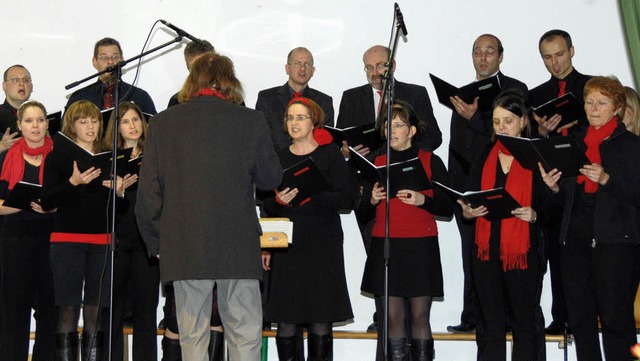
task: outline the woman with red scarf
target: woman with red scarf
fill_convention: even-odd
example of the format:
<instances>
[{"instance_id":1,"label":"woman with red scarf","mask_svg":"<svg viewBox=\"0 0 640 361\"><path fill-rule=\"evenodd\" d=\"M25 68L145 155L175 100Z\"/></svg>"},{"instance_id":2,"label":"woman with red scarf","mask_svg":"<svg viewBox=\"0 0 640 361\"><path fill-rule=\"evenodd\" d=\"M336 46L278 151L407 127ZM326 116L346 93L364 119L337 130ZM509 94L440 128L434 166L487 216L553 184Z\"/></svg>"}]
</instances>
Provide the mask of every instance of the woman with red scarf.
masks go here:
<instances>
[{"instance_id":1,"label":"woman with red scarf","mask_svg":"<svg viewBox=\"0 0 640 361\"><path fill-rule=\"evenodd\" d=\"M598 332L598 318L601 322L604 353L606 360L631 360L630 347L636 343L636 334L633 305L638 283L634 269L640 247L636 222L638 209L640 205L640 163L637 158L640 153L640 138L626 130L620 119L625 113L625 95L624 88L617 79L608 77L594 77L587 82L584 89L585 110L590 126L577 136L586 149L586 156L592 162L581 167L578 178L561 178L561 173L554 169L548 173L542 172L544 181L557 198L564 201L564 211L559 242L563 245L563 264L562 273L569 320L576 342L577 357L579 361L592 360L602 360Z\"/></svg>"},{"instance_id":2,"label":"woman with red scarf","mask_svg":"<svg viewBox=\"0 0 640 361\"><path fill-rule=\"evenodd\" d=\"M29 209L20 209L4 206L4 198L20 181L42 184L43 171L45 159L52 148L53 142L47 135L48 124L45 107L36 101L30 101L23 104L18 111L18 127L22 133L22 138L15 142L9 150L0 154L0 215L5 216L0 239L0 262L2 279L0 283L0 314L3 321L0 336L0 360L27 360L29 347L29 334L32 308L37 312L36 323L37 330L32 360L54 360L56 320L52 273L49 258L49 238L52 228L52 217L36 202L32 202Z\"/></svg>"},{"instance_id":3,"label":"woman with red scarf","mask_svg":"<svg viewBox=\"0 0 640 361\"><path fill-rule=\"evenodd\" d=\"M537 345L544 344L544 324L539 307L538 296L545 259L540 249L544 246L544 237L539 225L560 214L552 199L547 194L540 176L522 167L500 142L496 141L487 154L472 167L467 188L473 190L486 190L502 186L522 206L511 211L513 217L490 221L485 218L489 212L483 205L476 208L459 200L465 219L475 219L476 233L474 249L476 254L472 259L473 284L479 303L481 322L476 338L479 359L497 361L506 360L506 331L507 311L511 323L514 340L511 360L516 361L529 361L543 359L544 354ZM505 91L495 99L493 109L493 133L519 137L529 135L529 116L521 94L516 91Z\"/></svg>"},{"instance_id":4,"label":"woman with red scarf","mask_svg":"<svg viewBox=\"0 0 640 361\"><path fill-rule=\"evenodd\" d=\"M300 327L306 325L308 329L308 361L324 361L333 360L332 322L344 321L353 318L346 282L343 249L343 234L339 212L352 206L357 185L338 147L331 143L332 138L324 128L324 112L318 104L308 98L298 97L290 101L283 120L284 126L293 141L291 145L277 152L281 165L285 169L311 157L329 185L329 189L305 199L293 201L297 194L305 190L299 188L276 190L274 195L264 201L265 212L271 217L287 217L293 221L293 244L287 249L263 254L263 269L269 272L269 295L264 308L264 321L278 323L276 342L280 361L299 360L301 338Z\"/></svg>"}]
</instances>

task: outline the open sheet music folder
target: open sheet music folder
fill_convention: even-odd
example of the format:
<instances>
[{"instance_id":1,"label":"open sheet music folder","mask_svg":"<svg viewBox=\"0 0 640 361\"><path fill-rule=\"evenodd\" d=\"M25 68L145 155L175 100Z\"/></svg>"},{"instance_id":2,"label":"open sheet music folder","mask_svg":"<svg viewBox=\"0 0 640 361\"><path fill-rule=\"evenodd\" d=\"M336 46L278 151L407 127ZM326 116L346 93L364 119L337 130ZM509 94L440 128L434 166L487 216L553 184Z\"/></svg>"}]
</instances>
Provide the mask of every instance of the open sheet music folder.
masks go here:
<instances>
[{"instance_id":1,"label":"open sheet music folder","mask_svg":"<svg viewBox=\"0 0 640 361\"><path fill-rule=\"evenodd\" d=\"M524 168L532 170L536 172L539 171L538 162L542 164L546 172L555 168L562 172L563 177L573 177L579 175L579 169L586 164L591 164L585 154L585 150L580 148L576 140L570 136L531 139L519 137L514 137L503 135L497 135L500 141L511 153L514 157Z\"/></svg>"},{"instance_id":2,"label":"open sheet music folder","mask_svg":"<svg viewBox=\"0 0 640 361\"><path fill-rule=\"evenodd\" d=\"M475 97L479 97L478 104L478 108L483 111L490 110L494 100L501 90L501 86L497 75L481 80L469 84L460 88L456 87L436 76L430 73L429 75L436 91L439 102L454 111L455 109L449 98L451 97L458 96L465 102L469 104L473 103Z\"/></svg>"},{"instance_id":3,"label":"open sheet music folder","mask_svg":"<svg viewBox=\"0 0 640 361\"><path fill-rule=\"evenodd\" d=\"M539 116L549 118L556 114L560 114L562 118L558 126L558 128L574 121L586 118L586 115L584 109L584 105L570 92L551 100L545 103L531 109Z\"/></svg>"},{"instance_id":4,"label":"open sheet music folder","mask_svg":"<svg viewBox=\"0 0 640 361\"><path fill-rule=\"evenodd\" d=\"M13 189L9 191L4 201L3 205L9 207L27 210L31 210L31 202L37 202L41 197L42 187L41 185L22 181L20 181L14 185Z\"/></svg>"},{"instance_id":5,"label":"open sheet music folder","mask_svg":"<svg viewBox=\"0 0 640 361\"><path fill-rule=\"evenodd\" d=\"M284 170L283 171L283 179L279 189L281 190L287 188L293 189L298 188L298 193L295 198L291 201L291 205L299 205L307 199L329 189L329 185L311 157L309 157L304 160Z\"/></svg>"},{"instance_id":6,"label":"open sheet music folder","mask_svg":"<svg viewBox=\"0 0 640 361\"><path fill-rule=\"evenodd\" d=\"M487 208L488 214L483 217L490 221L494 221L514 217L511 211L521 207L519 203L502 187L480 191L472 191L460 192L434 180L433 184L441 189L449 196L455 200L460 199L476 208L482 205Z\"/></svg>"},{"instance_id":7,"label":"open sheet music folder","mask_svg":"<svg viewBox=\"0 0 640 361\"><path fill-rule=\"evenodd\" d=\"M328 126L323 127L332 135L334 143L335 143L342 147L342 141L346 140L349 146L354 147L358 145L362 145L372 150L378 149L383 144L383 140L380 133L380 130L375 127L375 121L367 124L359 126L355 126L342 129Z\"/></svg>"},{"instance_id":8,"label":"open sheet music folder","mask_svg":"<svg viewBox=\"0 0 640 361\"><path fill-rule=\"evenodd\" d=\"M395 197L399 190L404 189L408 189L416 191L421 191L433 188L419 158L415 157L406 161L393 163L389 166L390 182L390 197ZM364 178L373 184L377 181L383 187L386 183L386 166L377 166L361 155L351 147L349 147L351 156Z\"/></svg>"},{"instance_id":9,"label":"open sheet music folder","mask_svg":"<svg viewBox=\"0 0 640 361\"><path fill-rule=\"evenodd\" d=\"M95 179L108 179L111 173L112 157L112 152L108 151L94 154L83 148L74 141L59 131L54 140L54 148L57 152L61 152L65 154L70 158L76 161L80 171L83 172L92 167L101 169L101 176ZM128 163L133 148L119 149L116 154L117 160L117 172L119 176L125 175L128 169Z\"/></svg>"}]
</instances>

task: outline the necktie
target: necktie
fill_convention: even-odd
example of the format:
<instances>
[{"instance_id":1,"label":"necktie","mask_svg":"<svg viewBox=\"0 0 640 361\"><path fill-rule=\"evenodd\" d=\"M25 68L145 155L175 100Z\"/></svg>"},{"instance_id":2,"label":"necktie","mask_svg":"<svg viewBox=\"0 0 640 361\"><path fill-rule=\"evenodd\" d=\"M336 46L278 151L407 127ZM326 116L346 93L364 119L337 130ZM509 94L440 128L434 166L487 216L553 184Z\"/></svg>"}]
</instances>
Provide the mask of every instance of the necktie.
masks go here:
<instances>
[{"instance_id":1,"label":"necktie","mask_svg":"<svg viewBox=\"0 0 640 361\"><path fill-rule=\"evenodd\" d=\"M294 92L293 97L294 98L298 98L302 97L302 93L301 91L299 92Z\"/></svg>"},{"instance_id":2,"label":"necktie","mask_svg":"<svg viewBox=\"0 0 640 361\"><path fill-rule=\"evenodd\" d=\"M558 89L559 87L558 97L562 96L566 94L566 85L567 85L565 80L558 80Z\"/></svg>"},{"instance_id":3,"label":"necktie","mask_svg":"<svg viewBox=\"0 0 640 361\"><path fill-rule=\"evenodd\" d=\"M558 97L562 96L566 94L566 85L567 85L565 80L558 80L558 89L559 87ZM568 129L564 129L560 132L563 136L567 136L568 134Z\"/></svg>"},{"instance_id":4,"label":"necktie","mask_svg":"<svg viewBox=\"0 0 640 361\"><path fill-rule=\"evenodd\" d=\"M383 103L382 94L383 92L381 90L377 90L378 95L379 97L379 101L377 110L376 115L380 115L379 114L382 108Z\"/></svg>"},{"instance_id":5,"label":"necktie","mask_svg":"<svg viewBox=\"0 0 640 361\"><path fill-rule=\"evenodd\" d=\"M112 108L114 105L114 98L113 93L115 85L114 83L110 84L111 85L106 86L105 91L103 97L103 105L105 109Z\"/></svg>"}]
</instances>

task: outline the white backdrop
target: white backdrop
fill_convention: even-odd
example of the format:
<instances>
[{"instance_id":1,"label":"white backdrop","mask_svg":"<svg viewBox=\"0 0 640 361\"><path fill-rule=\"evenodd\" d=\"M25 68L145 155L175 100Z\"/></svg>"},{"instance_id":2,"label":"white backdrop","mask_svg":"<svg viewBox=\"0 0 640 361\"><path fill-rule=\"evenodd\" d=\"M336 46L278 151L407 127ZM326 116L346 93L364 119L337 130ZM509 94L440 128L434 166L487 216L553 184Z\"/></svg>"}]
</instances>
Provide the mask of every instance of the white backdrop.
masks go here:
<instances>
[{"instance_id":1,"label":"white backdrop","mask_svg":"<svg viewBox=\"0 0 640 361\"><path fill-rule=\"evenodd\" d=\"M306 46L314 53L316 70L311 86L333 96L336 116L342 91L365 83L361 54L372 44L388 44L394 4L388 0L326 0L322 1L294 0L238 0L234 1L202 0L183 1L167 0L113 1L105 2L71 0L43 1L24 0L19 2L0 0L3 12L0 28L4 38L0 53L0 71L18 62L30 70L34 83L33 99L41 101L52 111L61 109L71 91L64 90L64 85L93 73L91 58L95 41L107 35L120 40L126 58L139 53L152 26L157 19L164 19L201 38L211 41L219 52L229 56L235 62L237 74L244 85L247 105L253 108L259 90L286 82L284 67L288 51L297 46ZM574 65L582 73L598 75L615 74L625 85L633 83L617 2L610 0L550 0L528 1L490 0L486 1L462 0L439 1L399 0L409 34L398 48L396 77L402 81L425 85L431 95L436 117L443 134L443 144L436 152L446 163L450 110L433 101L435 95L427 73L432 72L457 85L463 85L471 81L474 75L471 59L471 44L480 33L493 33L501 39L505 48L502 72L523 81L531 88L547 80L549 76L538 54L537 43L541 34L552 28L561 28L572 33L575 49ZM434 332L444 332L447 325L458 323L462 297L462 275L458 234L454 223L440 223L440 242L445 278L445 301L435 303L432 310L432 325ZM137 85L149 91L159 111L164 109L170 96L178 90L187 74L182 55L183 42L143 61ZM351 299L356 317L354 322L339 328L362 330L371 322L373 302L358 293L364 257L361 240L352 215L345 217L345 250ZM339 341L335 342L335 360L372 360L374 352L374 341ZM474 360L475 344L470 342L436 342L438 360ZM174 32L161 26L152 31L151 48L172 39ZM552 344L548 344L548 360L562 360L562 352ZM550 306L549 286L546 282L542 303L547 316ZM128 70L123 78L130 83L133 79L134 71ZM276 360L275 345L271 341L270 359ZM575 359L573 347L570 359Z\"/></svg>"}]
</instances>

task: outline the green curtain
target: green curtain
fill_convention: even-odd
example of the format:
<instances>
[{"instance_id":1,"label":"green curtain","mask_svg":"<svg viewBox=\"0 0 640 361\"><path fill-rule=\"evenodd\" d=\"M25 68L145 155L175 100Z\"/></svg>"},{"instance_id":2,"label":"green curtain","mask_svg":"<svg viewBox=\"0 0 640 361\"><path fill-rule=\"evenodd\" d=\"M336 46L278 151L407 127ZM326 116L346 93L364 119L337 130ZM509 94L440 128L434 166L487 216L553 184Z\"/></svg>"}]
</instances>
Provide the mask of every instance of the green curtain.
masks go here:
<instances>
[{"instance_id":1,"label":"green curtain","mask_svg":"<svg viewBox=\"0 0 640 361\"><path fill-rule=\"evenodd\" d=\"M636 90L640 84L640 0L620 0L620 9L625 29L627 42L630 55L630 59L634 72L636 84Z\"/></svg>"}]
</instances>

